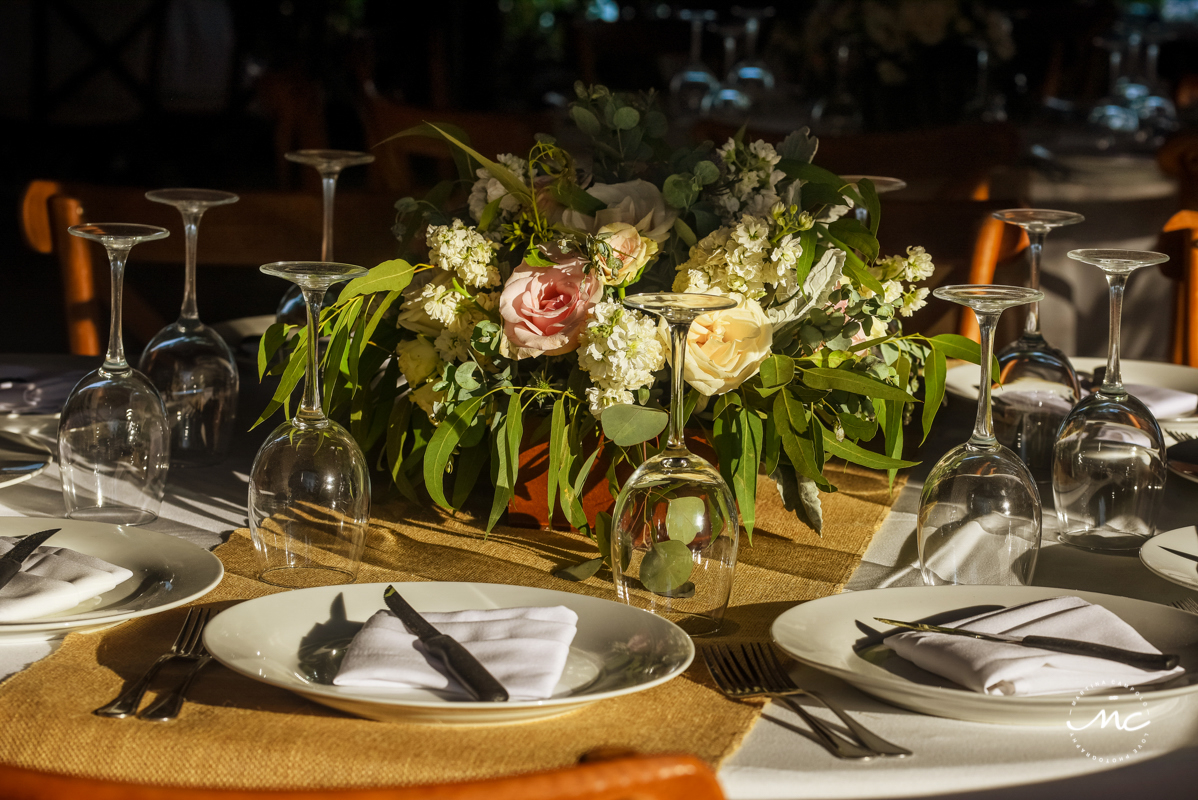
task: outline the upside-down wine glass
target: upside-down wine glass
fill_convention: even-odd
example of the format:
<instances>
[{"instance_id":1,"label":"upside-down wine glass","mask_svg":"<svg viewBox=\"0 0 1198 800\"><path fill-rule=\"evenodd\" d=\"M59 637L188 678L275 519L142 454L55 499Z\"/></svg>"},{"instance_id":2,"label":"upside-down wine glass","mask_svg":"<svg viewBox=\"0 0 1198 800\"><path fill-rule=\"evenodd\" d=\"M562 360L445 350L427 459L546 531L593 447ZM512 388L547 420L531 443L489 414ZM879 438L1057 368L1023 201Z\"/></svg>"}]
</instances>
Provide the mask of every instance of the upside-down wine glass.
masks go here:
<instances>
[{"instance_id":1,"label":"upside-down wine glass","mask_svg":"<svg viewBox=\"0 0 1198 800\"><path fill-rule=\"evenodd\" d=\"M613 519L611 562L618 599L672 620L691 635L711 634L720 628L730 595L738 545L739 521L734 497L717 469L687 449L682 432L685 360L690 323L702 315L736 306L730 298L698 294L664 293L631 295L624 300L627 306L659 316L669 325L672 350L672 391L668 441L661 453L646 460L626 482L617 499Z\"/></svg>"},{"instance_id":2,"label":"upside-down wine glass","mask_svg":"<svg viewBox=\"0 0 1198 800\"><path fill-rule=\"evenodd\" d=\"M165 228L139 224L103 223L71 226L67 231L75 236L100 242L108 253L111 271L111 311L108 349L102 366L82 378L71 392L63 408L58 429L58 455L62 489L67 516L77 519L129 525L150 523L158 517L170 462L170 431L161 397L147 377L127 364L121 334L123 273L130 250L139 243L165 238L170 234Z\"/></svg>"},{"instance_id":3,"label":"upside-down wine glass","mask_svg":"<svg viewBox=\"0 0 1198 800\"><path fill-rule=\"evenodd\" d=\"M318 330L322 300L330 285L366 274L363 267L329 262L277 262L261 266L262 273L290 280L301 288L307 310L306 339L299 344L307 363L303 395L294 417L278 426L266 440L254 460L249 483L249 518L252 538L258 557L261 581L290 588L348 583L354 580L361 562L370 510L370 484L366 460L357 442L343 426L327 418L322 410L317 351Z\"/></svg>"},{"instance_id":4,"label":"upside-down wine glass","mask_svg":"<svg viewBox=\"0 0 1198 800\"><path fill-rule=\"evenodd\" d=\"M876 194L880 195L890 192L901 190L907 187L906 182L898 178L882 176L864 175L844 175L840 177L846 182L851 184L856 191L860 181L868 179L873 184ZM869 217L868 211L862 206L857 206L854 210L855 218L864 225L868 225Z\"/></svg>"},{"instance_id":5,"label":"upside-down wine glass","mask_svg":"<svg viewBox=\"0 0 1198 800\"><path fill-rule=\"evenodd\" d=\"M1131 271L1167 261L1169 256L1154 252L1106 249L1071 250L1068 257L1097 267L1105 273L1110 292L1110 328L1107 365L1100 389L1076 405L1062 424L1054 451L1052 481L1061 541L1090 550L1107 551L1137 550L1155 532L1156 518L1164 495L1167 459L1161 428L1149 409L1122 386L1120 367L1120 328L1123 294Z\"/></svg>"},{"instance_id":6,"label":"upside-down wine glass","mask_svg":"<svg viewBox=\"0 0 1198 800\"><path fill-rule=\"evenodd\" d=\"M238 371L232 350L217 332L200 321L196 301L196 261L198 230L202 215L208 208L238 202L239 196L233 193L203 189L165 189L147 192L146 199L176 207L182 215L185 233L185 284L181 312L177 321L163 328L147 345L140 358L139 367L160 392L171 428L171 460L173 466L206 466L220 462L227 454L235 422L239 382Z\"/></svg>"},{"instance_id":7,"label":"upside-down wine glass","mask_svg":"<svg viewBox=\"0 0 1198 800\"><path fill-rule=\"evenodd\" d=\"M734 64L726 80L746 95L754 105L759 106L773 93L775 86L775 78L765 61L757 56L758 38L760 34L762 20L774 16L776 10L772 7L760 8L743 8L735 5L732 9L733 15L744 19L745 45L744 57Z\"/></svg>"},{"instance_id":8,"label":"upside-down wine glass","mask_svg":"<svg viewBox=\"0 0 1198 800\"><path fill-rule=\"evenodd\" d=\"M375 159L374 155L365 152L329 149L307 149L285 153L285 158L290 161L314 167L318 170L322 182L323 216L321 262L334 263L333 242L334 205L337 182L340 172L345 168L372 163ZM305 312L305 302L298 286L294 285L285 293L278 306L276 314L278 321L299 325L304 324ZM328 300L334 299L329 295Z\"/></svg>"},{"instance_id":9,"label":"upside-down wine glass","mask_svg":"<svg viewBox=\"0 0 1198 800\"><path fill-rule=\"evenodd\" d=\"M925 584L1024 585L1031 583L1041 539L1041 503L1036 484L1026 465L1015 454L996 440L991 423L991 368L994 331L1003 310L1042 299L1042 292L1028 288L987 285L939 287L934 296L973 308L981 331L981 375L975 424L971 439L947 452L932 468L921 495L917 524L917 540L921 572Z\"/></svg>"},{"instance_id":10,"label":"upside-down wine glass","mask_svg":"<svg viewBox=\"0 0 1198 800\"><path fill-rule=\"evenodd\" d=\"M1019 338L998 351L1001 387L993 400L994 428L999 442L1015 451L1031 470L1037 482L1046 483L1051 480L1052 451L1061 422L1082 395L1077 374L1065 353L1047 342L1042 334L1039 301L1028 304L1025 327ZM1085 221L1081 214L1053 209L1009 209L992 213L996 219L1023 229L1028 236L1029 272L1028 287L1039 291L1043 246L1047 234L1056 228Z\"/></svg>"},{"instance_id":11,"label":"upside-down wine glass","mask_svg":"<svg viewBox=\"0 0 1198 800\"><path fill-rule=\"evenodd\" d=\"M752 99L733 80L733 67L736 57L737 41L744 29L744 25L737 24L709 25L710 30L717 32L722 37L724 45L724 59L723 70L726 78L714 87L703 99L701 109L704 114L716 116L740 116L752 106Z\"/></svg>"},{"instance_id":12,"label":"upside-down wine glass","mask_svg":"<svg viewBox=\"0 0 1198 800\"><path fill-rule=\"evenodd\" d=\"M678 18L690 23L691 29L689 57L687 64L671 78L670 91L675 107L681 112L694 113L699 111L703 101L708 93L718 88L719 80L701 58L702 36L705 23L714 22L717 17L717 12L713 10L680 9L677 13Z\"/></svg>"}]
</instances>

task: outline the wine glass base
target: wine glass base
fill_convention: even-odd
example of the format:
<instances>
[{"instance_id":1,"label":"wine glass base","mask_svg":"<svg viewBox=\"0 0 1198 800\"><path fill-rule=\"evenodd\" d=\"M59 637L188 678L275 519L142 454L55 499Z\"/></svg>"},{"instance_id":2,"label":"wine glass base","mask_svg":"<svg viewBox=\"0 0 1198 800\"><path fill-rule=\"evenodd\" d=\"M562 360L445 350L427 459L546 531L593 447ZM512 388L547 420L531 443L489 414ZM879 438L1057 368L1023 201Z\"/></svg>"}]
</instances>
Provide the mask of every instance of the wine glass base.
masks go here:
<instances>
[{"instance_id":1,"label":"wine glass base","mask_svg":"<svg viewBox=\"0 0 1198 800\"><path fill-rule=\"evenodd\" d=\"M693 638L714 635L720 631L723 620L688 614L659 614L664 618L672 622Z\"/></svg>"},{"instance_id":2,"label":"wine glass base","mask_svg":"<svg viewBox=\"0 0 1198 800\"><path fill-rule=\"evenodd\" d=\"M131 526L137 526L151 523L159 518L157 513L127 506L93 506L72 509L67 512L68 518L76 520Z\"/></svg>"},{"instance_id":3,"label":"wine glass base","mask_svg":"<svg viewBox=\"0 0 1198 800\"><path fill-rule=\"evenodd\" d=\"M1135 533L1105 529L1094 529L1063 532L1058 535L1059 541L1070 546L1094 552L1134 554L1138 552L1144 543L1150 537Z\"/></svg>"},{"instance_id":4,"label":"wine glass base","mask_svg":"<svg viewBox=\"0 0 1198 800\"><path fill-rule=\"evenodd\" d=\"M270 585L291 589L348 584L354 582L356 575L346 570L329 567L309 566L305 567L276 567L268 569L259 575L259 580Z\"/></svg>"}]
</instances>

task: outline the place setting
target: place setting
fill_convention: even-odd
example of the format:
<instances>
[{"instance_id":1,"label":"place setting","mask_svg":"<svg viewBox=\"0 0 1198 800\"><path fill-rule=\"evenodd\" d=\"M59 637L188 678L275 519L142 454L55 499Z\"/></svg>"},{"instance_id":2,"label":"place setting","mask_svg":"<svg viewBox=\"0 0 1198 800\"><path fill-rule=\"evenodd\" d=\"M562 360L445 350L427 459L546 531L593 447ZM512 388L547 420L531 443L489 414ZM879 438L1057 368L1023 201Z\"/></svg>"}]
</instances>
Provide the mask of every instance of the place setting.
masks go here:
<instances>
[{"instance_id":1,"label":"place setting","mask_svg":"<svg viewBox=\"0 0 1198 800\"><path fill-rule=\"evenodd\" d=\"M666 158L668 121L655 95L578 84L567 102L574 138L540 137L518 153L476 150L459 125L422 121L372 150L292 150L284 159L317 169L323 186L322 252L254 265L286 292L274 315L208 326L197 309L201 218L236 214L249 199L220 189L169 187L144 193L146 207L174 206L184 234L182 306L137 355L125 353L128 257L171 232L139 221L72 223L60 238L108 255L110 313L102 361L67 388L32 372L0 382L0 411L53 419L52 435L6 431L0 443L0 497L16 514L34 513L28 490L63 498L61 513L0 518L0 648L42 644L53 653L17 668L0 683L0 767L194 788L285 791L418 785L561 769L605 748L691 753L710 771L767 761L774 781L837 775L839 794L956 772L974 789L1003 760L978 753L1061 735L1042 755L1021 751L1047 780L1073 778L1091 765L1071 752L1071 721L1152 719L1168 752L1182 748L1179 726L1198 693L1198 605L1166 604L1157 584L1090 592L1036 572L1045 555L1111 570L1198 590L1198 528L1157 532L1180 485L1166 484L1170 469L1198 481L1197 368L1121 359L1124 292L1133 273L1168 262L1164 253L1110 247L1068 252L1108 284L1107 359L1073 359L1042 335L1040 274L1046 236L1085 217L1064 209L987 207L983 223L1028 237L1029 285L927 283L938 271L922 242L887 253L878 234L904 178L837 173L819 164L819 139L803 127L772 143L744 130ZM338 176L418 136L449 150L458 176L419 198L394 199L394 250L363 266L333 259L333 209ZM978 339L922 332L911 320L929 303L954 304L977 318ZM235 507L218 520L163 503L168 488ZM265 387L256 419L237 418L247 376ZM1015 342L995 342L1001 315L1020 309L1027 319ZM942 402L948 392L977 402L969 411ZM736 37L721 25L731 71Z\"/></svg>"}]
</instances>

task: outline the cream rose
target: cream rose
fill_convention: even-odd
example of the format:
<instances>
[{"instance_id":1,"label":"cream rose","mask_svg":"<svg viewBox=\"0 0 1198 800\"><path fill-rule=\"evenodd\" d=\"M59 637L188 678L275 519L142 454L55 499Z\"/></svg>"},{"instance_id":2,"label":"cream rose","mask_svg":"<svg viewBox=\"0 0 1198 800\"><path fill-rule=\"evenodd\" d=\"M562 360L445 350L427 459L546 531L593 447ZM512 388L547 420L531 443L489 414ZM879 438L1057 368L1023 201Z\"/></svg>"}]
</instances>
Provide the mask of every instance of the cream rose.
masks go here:
<instances>
[{"instance_id":1,"label":"cream rose","mask_svg":"<svg viewBox=\"0 0 1198 800\"><path fill-rule=\"evenodd\" d=\"M440 361L436 347L422 336L412 340L400 342L396 348L396 356L399 368L409 386L418 386L437 371Z\"/></svg>"},{"instance_id":2,"label":"cream rose","mask_svg":"<svg viewBox=\"0 0 1198 800\"><path fill-rule=\"evenodd\" d=\"M756 374L761 363L770 355L772 344L772 325L760 305L755 300L744 300L736 308L699 315L692 324L688 336L685 366L685 380L704 396L711 396L731 391Z\"/></svg>"},{"instance_id":3,"label":"cream rose","mask_svg":"<svg viewBox=\"0 0 1198 800\"><path fill-rule=\"evenodd\" d=\"M642 236L633 225L621 222L603 226L596 235L614 251L617 258L609 259L599 256L594 260L605 285L614 286L621 286L633 280L650 259L658 252L658 243L652 239Z\"/></svg>"},{"instance_id":4,"label":"cream rose","mask_svg":"<svg viewBox=\"0 0 1198 800\"><path fill-rule=\"evenodd\" d=\"M635 180L618 184L596 184L586 189L589 194L606 203L608 207L591 216L572 210L565 210L562 215L562 221L566 226L594 234L607 225L620 222L631 224L643 235L661 244L670 236L678 212L666 204L660 190L651 183L643 180Z\"/></svg>"}]
</instances>

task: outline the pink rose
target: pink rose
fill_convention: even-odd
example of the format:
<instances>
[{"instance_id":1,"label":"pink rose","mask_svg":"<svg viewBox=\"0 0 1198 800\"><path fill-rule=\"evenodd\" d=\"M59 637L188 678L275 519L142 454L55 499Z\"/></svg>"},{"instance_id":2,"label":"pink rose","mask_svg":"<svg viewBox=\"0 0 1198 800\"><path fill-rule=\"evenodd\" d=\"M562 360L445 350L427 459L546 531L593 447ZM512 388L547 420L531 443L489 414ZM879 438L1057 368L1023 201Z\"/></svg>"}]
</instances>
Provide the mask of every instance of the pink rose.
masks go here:
<instances>
[{"instance_id":1,"label":"pink rose","mask_svg":"<svg viewBox=\"0 0 1198 800\"><path fill-rule=\"evenodd\" d=\"M602 296L603 286L598 277L584 273L585 259L573 257L561 261L552 267L536 267L523 263L514 270L501 294L499 310L504 322L504 333L514 348L514 357L518 359L543 355L558 355L570 352L578 347L578 336L586 321L588 311Z\"/></svg>"}]
</instances>

